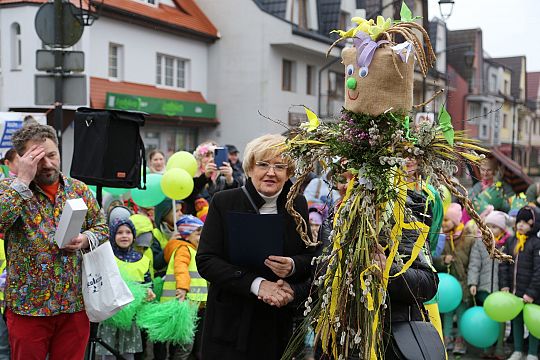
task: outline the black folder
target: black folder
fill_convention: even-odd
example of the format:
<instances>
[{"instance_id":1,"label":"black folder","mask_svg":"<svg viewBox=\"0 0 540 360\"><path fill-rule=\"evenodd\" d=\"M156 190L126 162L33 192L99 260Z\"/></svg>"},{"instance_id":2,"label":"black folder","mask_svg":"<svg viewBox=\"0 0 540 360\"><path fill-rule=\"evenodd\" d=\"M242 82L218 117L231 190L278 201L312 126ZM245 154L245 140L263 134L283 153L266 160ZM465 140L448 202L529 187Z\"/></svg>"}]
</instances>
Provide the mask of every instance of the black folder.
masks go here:
<instances>
[{"instance_id":1,"label":"black folder","mask_svg":"<svg viewBox=\"0 0 540 360\"><path fill-rule=\"evenodd\" d=\"M279 214L264 214L238 213L232 212L227 214L228 220L228 252L231 263L235 265L246 267L253 270L265 273L271 272L264 262L270 255L283 256L283 252L285 231L285 220L283 215Z\"/></svg>"}]
</instances>

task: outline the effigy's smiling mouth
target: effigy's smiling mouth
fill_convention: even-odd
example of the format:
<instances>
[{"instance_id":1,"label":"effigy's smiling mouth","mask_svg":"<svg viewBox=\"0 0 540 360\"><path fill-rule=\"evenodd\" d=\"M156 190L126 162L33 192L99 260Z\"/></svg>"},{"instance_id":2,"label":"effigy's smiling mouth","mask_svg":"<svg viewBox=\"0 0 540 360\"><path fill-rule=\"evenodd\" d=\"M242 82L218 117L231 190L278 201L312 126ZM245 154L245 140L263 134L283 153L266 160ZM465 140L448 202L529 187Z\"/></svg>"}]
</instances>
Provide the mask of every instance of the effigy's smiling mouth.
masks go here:
<instances>
[{"instance_id":1,"label":"effigy's smiling mouth","mask_svg":"<svg viewBox=\"0 0 540 360\"><path fill-rule=\"evenodd\" d=\"M352 95L351 97L351 91L349 90L347 90L347 94L349 99L354 101L355 100L357 99L359 95L359 91L355 94L357 95L353 97Z\"/></svg>"}]
</instances>

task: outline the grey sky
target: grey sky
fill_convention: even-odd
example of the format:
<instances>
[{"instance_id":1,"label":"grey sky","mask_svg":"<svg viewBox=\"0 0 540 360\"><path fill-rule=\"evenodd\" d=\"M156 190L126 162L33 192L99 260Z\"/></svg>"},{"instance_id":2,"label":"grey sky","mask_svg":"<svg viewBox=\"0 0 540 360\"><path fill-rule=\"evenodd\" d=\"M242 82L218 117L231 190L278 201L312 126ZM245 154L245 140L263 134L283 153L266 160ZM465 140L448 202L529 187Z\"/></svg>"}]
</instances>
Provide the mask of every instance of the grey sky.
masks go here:
<instances>
[{"instance_id":1,"label":"grey sky","mask_svg":"<svg viewBox=\"0 0 540 360\"><path fill-rule=\"evenodd\" d=\"M538 15L540 11L540 0L456 0L452 15L447 22L448 30L454 30L476 28L482 28L484 50L492 57L500 57L524 55L527 57L527 72L540 71L540 29L538 21ZM428 0L429 6L429 18L440 17L438 0Z\"/></svg>"}]
</instances>

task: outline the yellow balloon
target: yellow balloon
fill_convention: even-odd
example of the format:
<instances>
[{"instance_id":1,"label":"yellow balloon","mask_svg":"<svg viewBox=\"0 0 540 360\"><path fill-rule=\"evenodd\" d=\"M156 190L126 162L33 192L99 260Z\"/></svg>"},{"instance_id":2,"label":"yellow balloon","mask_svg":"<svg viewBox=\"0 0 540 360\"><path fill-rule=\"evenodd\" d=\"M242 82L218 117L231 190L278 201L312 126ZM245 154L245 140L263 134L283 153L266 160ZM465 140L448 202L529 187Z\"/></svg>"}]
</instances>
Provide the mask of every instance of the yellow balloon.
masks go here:
<instances>
[{"instance_id":1,"label":"yellow balloon","mask_svg":"<svg viewBox=\"0 0 540 360\"><path fill-rule=\"evenodd\" d=\"M195 158L191 153L184 151L180 151L173 154L168 160L166 166L166 171L174 168L178 168L186 170L192 177L194 177L198 167L198 164Z\"/></svg>"},{"instance_id":2,"label":"yellow balloon","mask_svg":"<svg viewBox=\"0 0 540 360\"><path fill-rule=\"evenodd\" d=\"M194 187L193 178L186 170L178 168L173 168L164 172L161 182L161 188L164 194L168 197L174 200L182 200L188 197L192 192Z\"/></svg>"}]
</instances>

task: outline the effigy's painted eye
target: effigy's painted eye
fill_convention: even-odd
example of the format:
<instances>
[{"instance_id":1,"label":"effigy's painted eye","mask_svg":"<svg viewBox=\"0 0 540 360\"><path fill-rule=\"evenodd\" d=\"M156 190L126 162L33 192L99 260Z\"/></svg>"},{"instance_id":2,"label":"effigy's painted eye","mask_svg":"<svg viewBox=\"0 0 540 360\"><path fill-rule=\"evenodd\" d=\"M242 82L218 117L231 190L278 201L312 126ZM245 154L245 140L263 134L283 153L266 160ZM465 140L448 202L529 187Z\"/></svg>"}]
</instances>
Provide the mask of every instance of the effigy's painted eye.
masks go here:
<instances>
[{"instance_id":1,"label":"effigy's painted eye","mask_svg":"<svg viewBox=\"0 0 540 360\"><path fill-rule=\"evenodd\" d=\"M359 76L362 78L366 77L368 74L368 69L367 67L363 67L359 69Z\"/></svg>"},{"instance_id":2,"label":"effigy's painted eye","mask_svg":"<svg viewBox=\"0 0 540 360\"><path fill-rule=\"evenodd\" d=\"M352 65L348 65L346 69L347 76L352 76L354 72L354 66Z\"/></svg>"}]
</instances>

